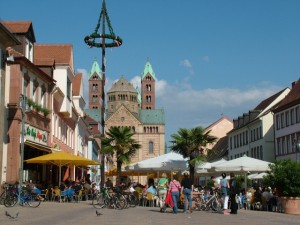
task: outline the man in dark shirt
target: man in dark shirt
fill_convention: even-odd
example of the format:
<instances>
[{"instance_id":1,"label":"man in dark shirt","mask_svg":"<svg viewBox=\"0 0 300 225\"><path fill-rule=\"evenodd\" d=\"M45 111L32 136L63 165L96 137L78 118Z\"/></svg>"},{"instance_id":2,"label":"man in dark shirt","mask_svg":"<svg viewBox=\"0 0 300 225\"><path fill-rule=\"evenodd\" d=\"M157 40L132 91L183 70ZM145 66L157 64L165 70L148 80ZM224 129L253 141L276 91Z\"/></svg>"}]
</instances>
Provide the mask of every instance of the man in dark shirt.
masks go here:
<instances>
[{"instance_id":1,"label":"man in dark shirt","mask_svg":"<svg viewBox=\"0 0 300 225\"><path fill-rule=\"evenodd\" d=\"M187 202L188 200L189 206L190 213L192 213L192 195L191 197L192 192L194 185L193 187L193 182L191 178L190 178L188 173L186 171L184 174L184 177L181 182L181 186L182 186L181 190L181 194L184 194L184 212L186 212L187 208L186 200Z\"/></svg>"}]
</instances>

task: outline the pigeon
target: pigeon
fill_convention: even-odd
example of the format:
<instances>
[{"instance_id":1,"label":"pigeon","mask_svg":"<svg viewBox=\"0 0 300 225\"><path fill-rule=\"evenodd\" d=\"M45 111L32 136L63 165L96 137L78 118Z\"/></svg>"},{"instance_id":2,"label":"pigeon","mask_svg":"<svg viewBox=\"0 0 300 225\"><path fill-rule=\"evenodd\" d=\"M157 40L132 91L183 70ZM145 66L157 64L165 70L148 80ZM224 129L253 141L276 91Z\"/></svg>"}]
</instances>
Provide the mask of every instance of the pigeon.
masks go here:
<instances>
[{"instance_id":1,"label":"pigeon","mask_svg":"<svg viewBox=\"0 0 300 225\"><path fill-rule=\"evenodd\" d=\"M96 215L99 216L103 214L101 213L96 210Z\"/></svg>"},{"instance_id":2,"label":"pigeon","mask_svg":"<svg viewBox=\"0 0 300 225\"><path fill-rule=\"evenodd\" d=\"M6 210L5 215L11 219L16 219L18 217L19 213L18 211L15 216L10 215Z\"/></svg>"}]
</instances>

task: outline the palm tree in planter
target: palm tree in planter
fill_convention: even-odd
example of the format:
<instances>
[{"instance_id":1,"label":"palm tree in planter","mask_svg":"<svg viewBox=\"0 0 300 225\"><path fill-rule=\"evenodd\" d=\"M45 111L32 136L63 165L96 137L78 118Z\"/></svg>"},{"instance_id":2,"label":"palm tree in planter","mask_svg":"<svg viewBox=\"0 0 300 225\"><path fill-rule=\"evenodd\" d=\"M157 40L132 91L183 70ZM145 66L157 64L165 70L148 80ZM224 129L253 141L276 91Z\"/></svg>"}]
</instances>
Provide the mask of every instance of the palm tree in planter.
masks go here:
<instances>
[{"instance_id":1,"label":"palm tree in planter","mask_svg":"<svg viewBox=\"0 0 300 225\"><path fill-rule=\"evenodd\" d=\"M217 139L218 138L211 135L210 134L211 131L204 132L206 131L201 127L198 127L190 129L183 128L179 128L178 133L176 134L172 134L171 137L172 138L171 143L174 143L173 144L170 149L180 154L185 158L189 157L189 167L191 179L194 180L195 167L196 163L200 162L201 161L206 161L206 156L203 151L205 149L201 148L207 146L207 144L214 143Z\"/></svg>"},{"instance_id":2,"label":"palm tree in planter","mask_svg":"<svg viewBox=\"0 0 300 225\"><path fill-rule=\"evenodd\" d=\"M293 161L290 159L283 160L276 160L274 164L269 165L270 169L269 174L263 178L263 183L274 188L278 191L278 195L282 203L285 213L294 214L300 214L300 163Z\"/></svg>"},{"instance_id":3,"label":"palm tree in planter","mask_svg":"<svg viewBox=\"0 0 300 225\"><path fill-rule=\"evenodd\" d=\"M141 146L136 140L132 138L134 134L129 127L111 127L106 133L106 137L101 138L103 148L101 151L102 154L106 154L112 156L110 157L115 156L117 165L117 170L116 185L119 186L121 177L121 173L122 165L125 163L130 163L130 161L132 157L137 151L137 150L141 148Z\"/></svg>"}]
</instances>

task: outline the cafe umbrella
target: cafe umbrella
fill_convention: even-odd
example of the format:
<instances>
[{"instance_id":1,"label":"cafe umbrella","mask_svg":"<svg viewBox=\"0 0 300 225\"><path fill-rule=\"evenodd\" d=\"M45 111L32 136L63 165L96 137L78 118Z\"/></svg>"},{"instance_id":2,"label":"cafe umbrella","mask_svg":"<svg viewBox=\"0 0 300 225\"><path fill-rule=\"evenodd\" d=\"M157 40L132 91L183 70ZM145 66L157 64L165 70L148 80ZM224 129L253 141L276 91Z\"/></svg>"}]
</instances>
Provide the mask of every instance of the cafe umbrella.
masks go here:
<instances>
[{"instance_id":1,"label":"cafe umbrella","mask_svg":"<svg viewBox=\"0 0 300 225\"><path fill-rule=\"evenodd\" d=\"M97 165L101 164L95 161L79 156L62 151L57 151L59 152L55 152L37 157L26 160L25 161L26 163L31 164L50 164L55 165L59 167L59 186L61 183L61 167L67 165L80 166Z\"/></svg>"}]
</instances>

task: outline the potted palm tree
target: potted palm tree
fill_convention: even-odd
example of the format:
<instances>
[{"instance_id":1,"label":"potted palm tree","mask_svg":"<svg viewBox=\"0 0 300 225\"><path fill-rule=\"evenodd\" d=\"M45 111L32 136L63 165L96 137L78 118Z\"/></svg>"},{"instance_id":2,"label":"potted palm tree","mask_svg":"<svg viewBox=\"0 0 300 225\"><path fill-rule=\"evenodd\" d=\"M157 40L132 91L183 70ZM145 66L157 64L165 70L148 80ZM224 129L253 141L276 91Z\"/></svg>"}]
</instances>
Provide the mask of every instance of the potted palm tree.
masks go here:
<instances>
[{"instance_id":1,"label":"potted palm tree","mask_svg":"<svg viewBox=\"0 0 300 225\"><path fill-rule=\"evenodd\" d=\"M278 191L278 195L281 201L284 212L290 214L300 214L300 164L290 159L283 160L278 160L273 164L269 164L270 170L269 174L265 177L263 182L267 185L276 188Z\"/></svg>"}]
</instances>

